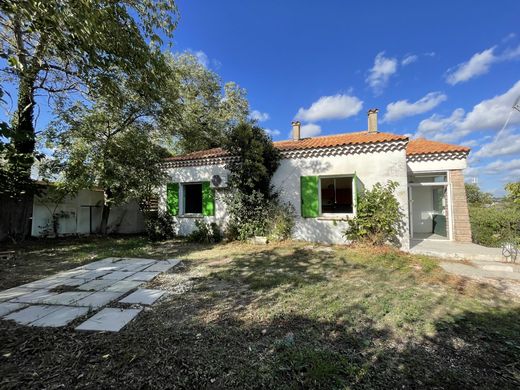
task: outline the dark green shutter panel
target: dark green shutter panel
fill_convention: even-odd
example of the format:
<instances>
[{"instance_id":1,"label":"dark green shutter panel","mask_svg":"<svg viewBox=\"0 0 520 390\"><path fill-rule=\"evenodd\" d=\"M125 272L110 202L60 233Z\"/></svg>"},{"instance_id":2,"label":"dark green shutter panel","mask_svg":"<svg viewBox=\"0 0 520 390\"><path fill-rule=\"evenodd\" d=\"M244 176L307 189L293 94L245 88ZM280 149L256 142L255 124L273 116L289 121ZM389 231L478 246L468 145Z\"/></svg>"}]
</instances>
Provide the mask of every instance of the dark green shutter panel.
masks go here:
<instances>
[{"instance_id":1,"label":"dark green shutter panel","mask_svg":"<svg viewBox=\"0 0 520 390\"><path fill-rule=\"evenodd\" d=\"M178 215L179 211L179 183L168 183L167 186L167 197L166 201L167 205L167 210L170 214L175 216Z\"/></svg>"},{"instance_id":2,"label":"dark green shutter panel","mask_svg":"<svg viewBox=\"0 0 520 390\"><path fill-rule=\"evenodd\" d=\"M307 218L313 218L319 216L319 195L318 191L319 185L319 176L301 176L301 213L302 217Z\"/></svg>"},{"instance_id":3,"label":"dark green shutter panel","mask_svg":"<svg viewBox=\"0 0 520 390\"><path fill-rule=\"evenodd\" d=\"M202 182L202 212L204 216L215 216L215 202L214 189L210 187L210 182Z\"/></svg>"}]
</instances>

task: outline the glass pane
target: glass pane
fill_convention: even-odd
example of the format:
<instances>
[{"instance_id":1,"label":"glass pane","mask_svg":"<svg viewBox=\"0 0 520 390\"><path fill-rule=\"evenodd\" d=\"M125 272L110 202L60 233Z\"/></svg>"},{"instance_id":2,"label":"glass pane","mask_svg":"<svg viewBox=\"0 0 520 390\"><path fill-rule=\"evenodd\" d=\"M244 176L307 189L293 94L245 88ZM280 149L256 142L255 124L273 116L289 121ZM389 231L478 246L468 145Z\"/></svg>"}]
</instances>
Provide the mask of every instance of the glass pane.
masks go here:
<instances>
[{"instance_id":1,"label":"glass pane","mask_svg":"<svg viewBox=\"0 0 520 390\"><path fill-rule=\"evenodd\" d=\"M419 183L440 182L447 182L447 175L445 174L436 174L438 175L433 175L415 176L411 177L411 178L410 182L415 183Z\"/></svg>"},{"instance_id":2,"label":"glass pane","mask_svg":"<svg viewBox=\"0 0 520 390\"><path fill-rule=\"evenodd\" d=\"M442 186L441 188L433 188L433 208L435 212L442 213L444 210L444 206L445 202L444 201L445 194L445 190Z\"/></svg>"},{"instance_id":3,"label":"glass pane","mask_svg":"<svg viewBox=\"0 0 520 390\"><path fill-rule=\"evenodd\" d=\"M335 178L336 195L336 199L335 212L340 213L352 213L353 209L352 204L352 177L347 177L343 178Z\"/></svg>"},{"instance_id":4,"label":"glass pane","mask_svg":"<svg viewBox=\"0 0 520 390\"><path fill-rule=\"evenodd\" d=\"M334 212L335 196L334 179L330 178L321 178L321 199L322 213L329 213Z\"/></svg>"},{"instance_id":5,"label":"glass pane","mask_svg":"<svg viewBox=\"0 0 520 390\"><path fill-rule=\"evenodd\" d=\"M321 178L321 205L322 213L353 213L352 192L352 177L343 177L341 178Z\"/></svg>"},{"instance_id":6,"label":"glass pane","mask_svg":"<svg viewBox=\"0 0 520 390\"><path fill-rule=\"evenodd\" d=\"M184 214L202 214L202 184L184 184L184 198L185 202L184 203L185 207Z\"/></svg>"}]
</instances>

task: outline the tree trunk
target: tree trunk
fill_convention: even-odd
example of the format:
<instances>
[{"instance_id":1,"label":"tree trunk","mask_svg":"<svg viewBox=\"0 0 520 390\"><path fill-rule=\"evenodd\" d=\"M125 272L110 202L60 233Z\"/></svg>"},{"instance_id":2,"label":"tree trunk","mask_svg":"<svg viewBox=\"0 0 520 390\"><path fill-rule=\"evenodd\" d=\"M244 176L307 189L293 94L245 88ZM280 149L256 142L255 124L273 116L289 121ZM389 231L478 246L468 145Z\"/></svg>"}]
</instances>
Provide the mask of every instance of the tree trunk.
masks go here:
<instances>
[{"instance_id":1,"label":"tree trunk","mask_svg":"<svg viewBox=\"0 0 520 390\"><path fill-rule=\"evenodd\" d=\"M35 75L29 77L21 77L19 82L17 108L11 124L13 132L11 143L14 148L14 153L6 156L9 161L5 162L10 165L10 172L11 190L2 193L1 208L0 213L2 217L0 223L0 242L7 237L17 241L22 240L29 236L31 231L31 220L33 204L33 198L36 188L31 179L31 169L34 162L35 140L35 131L33 122L35 105L34 96Z\"/></svg>"},{"instance_id":2,"label":"tree trunk","mask_svg":"<svg viewBox=\"0 0 520 390\"><path fill-rule=\"evenodd\" d=\"M100 233L103 235L107 235L108 231L108 222L110 213L111 205L111 201L112 193L110 189L107 189L104 194L104 202L102 211L102 215L100 229Z\"/></svg>"}]
</instances>

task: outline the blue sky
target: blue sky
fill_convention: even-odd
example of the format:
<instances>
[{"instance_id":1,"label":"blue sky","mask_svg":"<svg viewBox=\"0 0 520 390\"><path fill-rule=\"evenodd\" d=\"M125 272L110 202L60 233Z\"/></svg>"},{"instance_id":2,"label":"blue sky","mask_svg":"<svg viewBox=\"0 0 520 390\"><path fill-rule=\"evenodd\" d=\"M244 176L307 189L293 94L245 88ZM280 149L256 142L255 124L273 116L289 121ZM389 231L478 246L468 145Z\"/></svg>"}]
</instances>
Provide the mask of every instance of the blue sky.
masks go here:
<instances>
[{"instance_id":1,"label":"blue sky","mask_svg":"<svg viewBox=\"0 0 520 390\"><path fill-rule=\"evenodd\" d=\"M472 150L467 177L477 177L480 187L500 195L505 181L520 180L520 112L510 110L515 98L520 95L520 1L487 2L481 1L390 2L386 1L355 2L337 1L243 1L178 0L181 17L174 41L174 51L190 50L198 53L202 61L221 75L224 81L235 81L247 90L251 108L257 111L262 126L270 130L275 140L288 138L291 120L300 119L308 135L326 134L366 130L366 110L375 106L380 109L380 131L418 136L471 146ZM509 126L497 136L510 114Z\"/></svg>"},{"instance_id":2,"label":"blue sky","mask_svg":"<svg viewBox=\"0 0 520 390\"><path fill-rule=\"evenodd\" d=\"M469 181L475 178L483 189L501 195L506 182L520 180L520 112L510 109L520 93L520 5L519 0L485 1L362 1L230 0L177 0L181 19L174 36L173 51L191 51L197 54L202 62L221 75L223 81L234 81L247 90L251 108L262 126L277 140L289 138L291 120L298 119L302 122L304 135L323 135L366 130L367 109L379 107L379 130L471 146L470 167L465 173ZM36 129L41 130L52 115L41 98ZM509 125L500 131L508 117Z\"/></svg>"}]
</instances>

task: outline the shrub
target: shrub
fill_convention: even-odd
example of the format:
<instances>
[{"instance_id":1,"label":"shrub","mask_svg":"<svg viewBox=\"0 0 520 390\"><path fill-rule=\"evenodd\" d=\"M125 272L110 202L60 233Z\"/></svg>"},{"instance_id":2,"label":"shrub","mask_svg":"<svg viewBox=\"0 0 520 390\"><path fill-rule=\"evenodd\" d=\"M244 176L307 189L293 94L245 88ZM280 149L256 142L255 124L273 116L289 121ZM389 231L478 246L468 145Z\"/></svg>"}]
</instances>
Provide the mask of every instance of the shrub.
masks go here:
<instances>
[{"instance_id":1,"label":"shrub","mask_svg":"<svg viewBox=\"0 0 520 390\"><path fill-rule=\"evenodd\" d=\"M230 218L226 234L227 238L231 240L237 239L240 240L245 240L256 235L263 236L267 234L270 208L268 199L267 201L261 192L254 191L249 195L235 189L226 200L227 205Z\"/></svg>"},{"instance_id":2,"label":"shrub","mask_svg":"<svg viewBox=\"0 0 520 390\"><path fill-rule=\"evenodd\" d=\"M284 203L272 202L269 218L268 237L270 240L277 241L281 241L290 238L295 224L295 210L291 203Z\"/></svg>"},{"instance_id":3,"label":"shrub","mask_svg":"<svg viewBox=\"0 0 520 390\"><path fill-rule=\"evenodd\" d=\"M222 241L222 235L221 231L219 227L215 222L207 223L202 220L198 220L195 222L196 228L188 237L188 242L205 243L216 243Z\"/></svg>"},{"instance_id":4,"label":"shrub","mask_svg":"<svg viewBox=\"0 0 520 390\"><path fill-rule=\"evenodd\" d=\"M151 241L159 241L169 239L175 237L175 222L173 218L169 213L165 212L154 212L148 213L145 217L145 230L148 237Z\"/></svg>"},{"instance_id":5,"label":"shrub","mask_svg":"<svg viewBox=\"0 0 520 390\"><path fill-rule=\"evenodd\" d=\"M388 242L398 243L398 237L402 231L403 227L403 219L404 215L400 209L399 203L394 195L394 192L398 184L390 180L385 186L380 183L375 184L371 190L365 190L359 197L357 203L357 211L355 216L349 220L349 226L345 232L346 238L355 242L367 243L373 245L382 245Z\"/></svg>"},{"instance_id":6,"label":"shrub","mask_svg":"<svg viewBox=\"0 0 520 390\"><path fill-rule=\"evenodd\" d=\"M473 242L486 246L499 247L504 241L515 241L520 244L520 209L513 207L501 207L500 205L491 207L469 206L470 220L472 230Z\"/></svg>"}]
</instances>

